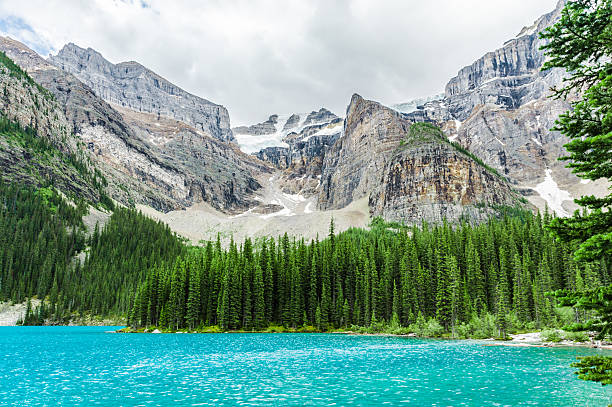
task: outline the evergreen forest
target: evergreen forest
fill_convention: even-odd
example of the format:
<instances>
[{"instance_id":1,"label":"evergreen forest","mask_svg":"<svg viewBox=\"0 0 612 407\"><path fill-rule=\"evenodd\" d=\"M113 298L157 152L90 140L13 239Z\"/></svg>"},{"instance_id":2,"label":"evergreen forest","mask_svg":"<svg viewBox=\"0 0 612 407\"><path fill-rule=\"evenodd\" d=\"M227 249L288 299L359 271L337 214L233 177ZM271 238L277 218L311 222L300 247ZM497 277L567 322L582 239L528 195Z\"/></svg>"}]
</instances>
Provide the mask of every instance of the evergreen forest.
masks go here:
<instances>
[{"instance_id":1,"label":"evergreen forest","mask_svg":"<svg viewBox=\"0 0 612 407\"><path fill-rule=\"evenodd\" d=\"M263 330L271 326L319 331L346 328L368 327L374 331L393 326L398 333L405 327L417 332L438 335L444 332L474 337L505 335L509 329L551 327L566 323L568 319L555 308L555 299L546 294L555 290L582 290L610 283L610 269L606 260L588 263L575 263L572 246L554 240L544 227L552 217L513 211L506 216L478 225L428 225L406 228L387 224L378 218L372 222L370 230L352 229L336 235L332 223L326 239L307 242L285 236L233 243L225 250L219 242L209 242L204 248L190 250L172 262L152 268L135 294L128 321L132 327L158 327L170 330Z\"/></svg>"}]
</instances>

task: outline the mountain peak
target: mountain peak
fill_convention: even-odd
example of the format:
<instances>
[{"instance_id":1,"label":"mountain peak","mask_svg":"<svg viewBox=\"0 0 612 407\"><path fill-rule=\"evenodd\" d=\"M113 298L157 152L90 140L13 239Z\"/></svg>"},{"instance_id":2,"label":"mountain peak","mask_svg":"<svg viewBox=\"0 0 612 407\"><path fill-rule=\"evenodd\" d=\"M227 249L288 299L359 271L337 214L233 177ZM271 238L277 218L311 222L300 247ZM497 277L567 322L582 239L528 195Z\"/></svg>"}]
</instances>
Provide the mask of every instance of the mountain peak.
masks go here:
<instances>
[{"instance_id":1,"label":"mountain peak","mask_svg":"<svg viewBox=\"0 0 612 407\"><path fill-rule=\"evenodd\" d=\"M223 141L234 141L230 126L228 112L224 107L189 93L185 91L139 63L134 61L130 61L114 64L105 59L99 52L91 48L85 49L73 43L68 43L55 55L48 59L58 67L74 75L80 80L92 88L97 95L108 102L141 113L148 113L173 119L184 123Z\"/></svg>"}]
</instances>

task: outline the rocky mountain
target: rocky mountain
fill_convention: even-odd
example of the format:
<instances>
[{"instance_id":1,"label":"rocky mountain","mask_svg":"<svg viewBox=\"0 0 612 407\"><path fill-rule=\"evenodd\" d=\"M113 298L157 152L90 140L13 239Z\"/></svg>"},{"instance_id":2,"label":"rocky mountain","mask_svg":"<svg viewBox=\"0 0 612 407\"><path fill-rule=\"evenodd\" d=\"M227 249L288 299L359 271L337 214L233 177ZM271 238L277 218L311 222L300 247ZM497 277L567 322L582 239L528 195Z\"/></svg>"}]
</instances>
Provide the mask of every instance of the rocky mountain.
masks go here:
<instances>
[{"instance_id":1,"label":"rocky mountain","mask_svg":"<svg viewBox=\"0 0 612 407\"><path fill-rule=\"evenodd\" d=\"M508 178L533 203L542 209L546 205L560 215L565 215L575 207L571 198L604 190L603 180L596 183L582 183L557 159L565 154L564 145L568 140L558 132L550 131L559 114L569 109L568 101L550 98L550 88L561 83L565 73L559 69L540 71L546 56L540 48L544 43L537 34L558 19L565 2L561 0L553 11L540 17L530 26L523 28L517 36L507 41L502 47L483 56L470 65L463 68L446 84L444 97L428 102L408 114L413 120L433 122L442 128L450 139L458 142Z\"/></svg>"},{"instance_id":2,"label":"rocky mountain","mask_svg":"<svg viewBox=\"0 0 612 407\"><path fill-rule=\"evenodd\" d=\"M323 163L321 187L318 199L321 209L334 209L341 208L363 197L368 197L370 211L387 219L412 223L426 220L438 222L444 219L457 220L463 216L475 220L482 220L491 214L497 206L516 206L520 201L505 179L478 162L473 156L449 142L435 126L423 123L416 123L408 116L357 95L352 96L344 123L344 132L326 154Z\"/></svg>"},{"instance_id":3,"label":"rocky mountain","mask_svg":"<svg viewBox=\"0 0 612 407\"><path fill-rule=\"evenodd\" d=\"M83 151L83 145L72 133L72 125L66 118L60 105L49 91L39 85L24 71L4 54L0 54L0 131L0 181L41 186L52 184L68 195L82 197L92 202L100 202L103 192L100 186L105 181L95 173L87 156Z\"/></svg>"},{"instance_id":4,"label":"rocky mountain","mask_svg":"<svg viewBox=\"0 0 612 407\"><path fill-rule=\"evenodd\" d=\"M162 116L179 121L223 141L233 141L228 112L224 107L186 92L140 64L133 61L112 64L96 51L90 48L84 49L72 43L68 43L54 56L49 57L50 62L65 71L71 73L88 86L100 97L109 103L141 112Z\"/></svg>"},{"instance_id":5,"label":"rocky mountain","mask_svg":"<svg viewBox=\"0 0 612 407\"><path fill-rule=\"evenodd\" d=\"M248 235L255 225L260 233L286 230L289 224L295 233L317 234L327 227L326 215L340 219L344 227L367 224L369 216L379 215L389 220L411 222L468 219L481 220L497 212L501 206L528 205L518 192L541 210L546 205L561 216L573 210L571 197L605 190L604 182L581 183L556 159L564 154L565 137L549 130L560 113L569 108L569 102L548 98L550 87L560 83L565 73L560 70L540 71L544 58L538 33L557 19L565 1L498 48L463 68L446 85L444 94L403 103L389 108L354 94L343 119L324 108L303 114L272 115L260 123L230 129L226 110L221 106L189 94L135 62L112 64L95 51L69 44L47 62L15 40L0 39L0 47L53 95L76 142L109 181L107 189L114 198L125 203L140 203L168 214L155 213L161 219L180 220L185 233L197 241L203 230L230 230ZM211 207L193 205L200 202L208 203ZM206 218L198 224L195 216ZM188 207L190 211L171 211Z\"/></svg>"},{"instance_id":6,"label":"rocky mountain","mask_svg":"<svg viewBox=\"0 0 612 407\"><path fill-rule=\"evenodd\" d=\"M270 171L263 163L241 152L234 144L221 141L198 129L176 120L152 113L138 112L126 107L111 105L94 93L92 89L73 75L53 65L22 44L9 38L0 38L0 49L31 75L35 81L50 91L58 102L72 126L72 130L84 144L92 160L109 181L108 189L111 196L122 203L141 203L163 211L182 208L203 201L220 210L230 212L243 209L253 203L251 195L260 185L256 178L260 173Z\"/></svg>"},{"instance_id":7,"label":"rocky mountain","mask_svg":"<svg viewBox=\"0 0 612 407\"><path fill-rule=\"evenodd\" d=\"M317 194L316 190L320 184L321 170L323 159L328 148L335 143L341 133L343 120L325 108L307 114L271 115L267 121L253 125L237 127L233 130L243 151L250 152L262 161L266 162L281 171L277 181L283 190L291 194L304 193L310 195Z\"/></svg>"},{"instance_id":8,"label":"rocky mountain","mask_svg":"<svg viewBox=\"0 0 612 407\"><path fill-rule=\"evenodd\" d=\"M256 153L263 149L270 147L289 147L288 139L304 138L308 136L312 130L319 129L322 125L326 125L339 119L335 114L324 108L321 108L317 111L312 111L309 113L297 113L286 115L273 114L266 121L248 126L239 126L232 129L233 132L241 149L249 154Z\"/></svg>"}]
</instances>

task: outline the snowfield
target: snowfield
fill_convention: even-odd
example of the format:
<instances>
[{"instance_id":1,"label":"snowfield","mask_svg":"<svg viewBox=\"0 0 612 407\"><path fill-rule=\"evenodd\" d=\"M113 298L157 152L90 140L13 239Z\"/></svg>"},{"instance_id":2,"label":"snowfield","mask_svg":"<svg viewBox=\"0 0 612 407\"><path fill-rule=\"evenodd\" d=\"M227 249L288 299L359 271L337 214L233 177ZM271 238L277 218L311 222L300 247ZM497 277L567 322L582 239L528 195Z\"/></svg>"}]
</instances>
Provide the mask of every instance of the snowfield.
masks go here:
<instances>
[{"instance_id":1,"label":"snowfield","mask_svg":"<svg viewBox=\"0 0 612 407\"><path fill-rule=\"evenodd\" d=\"M554 180L552 176L552 169L546 169L544 181L538 184L533 188L546 202L549 208L559 216L566 217L570 214L564 209L562 205L564 201L570 201L573 199L569 191L561 190L558 185Z\"/></svg>"}]
</instances>

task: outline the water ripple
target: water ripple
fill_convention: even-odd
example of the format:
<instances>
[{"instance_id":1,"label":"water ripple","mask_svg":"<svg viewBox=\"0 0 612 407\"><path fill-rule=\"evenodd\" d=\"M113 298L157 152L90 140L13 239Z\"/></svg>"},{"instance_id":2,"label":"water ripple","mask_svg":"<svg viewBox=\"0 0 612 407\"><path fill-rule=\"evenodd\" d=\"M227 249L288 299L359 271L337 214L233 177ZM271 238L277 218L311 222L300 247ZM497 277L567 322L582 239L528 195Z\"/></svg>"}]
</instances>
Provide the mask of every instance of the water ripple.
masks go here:
<instances>
[{"instance_id":1,"label":"water ripple","mask_svg":"<svg viewBox=\"0 0 612 407\"><path fill-rule=\"evenodd\" d=\"M211 405L343 405L402 404L442 406L499 406L510 405L601 406L612 402L612 389L576 380L569 365L577 356L602 352L588 349L499 348L481 346L475 341L444 341L407 338L368 337L316 334L127 335L108 334L109 327L1 327L0 332L0 406L64 405L133 406L180 405L206 406Z\"/></svg>"}]
</instances>

